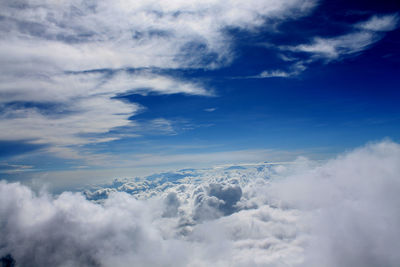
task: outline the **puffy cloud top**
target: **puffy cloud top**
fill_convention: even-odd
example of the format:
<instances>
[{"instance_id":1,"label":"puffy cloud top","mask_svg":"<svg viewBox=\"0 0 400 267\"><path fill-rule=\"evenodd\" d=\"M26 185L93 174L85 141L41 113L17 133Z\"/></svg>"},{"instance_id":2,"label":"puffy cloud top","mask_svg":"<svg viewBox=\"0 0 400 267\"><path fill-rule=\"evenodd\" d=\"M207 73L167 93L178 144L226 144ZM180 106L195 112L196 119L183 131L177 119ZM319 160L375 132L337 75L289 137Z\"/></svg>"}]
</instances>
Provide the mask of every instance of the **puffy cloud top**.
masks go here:
<instances>
[{"instance_id":1,"label":"puffy cloud top","mask_svg":"<svg viewBox=\"0 0 400 267\"><path fill-rule=\"evenodd\" d=\"M149 180L118 180L99 189L86 192L86 197L79 193L64 192L56 197L43 192L38 195L22 184L0 182L0 254L3 263L15 261L20 266L255 266L396 266L400 261L397 251L400 233L396 226L400 223L398 211L400 183L400 145L392 142L382 142L364 147L322 164L302 159L288 165L265 165L218 169L181 171L176 174L155 175Z\"/></svg>"}]
</instances>

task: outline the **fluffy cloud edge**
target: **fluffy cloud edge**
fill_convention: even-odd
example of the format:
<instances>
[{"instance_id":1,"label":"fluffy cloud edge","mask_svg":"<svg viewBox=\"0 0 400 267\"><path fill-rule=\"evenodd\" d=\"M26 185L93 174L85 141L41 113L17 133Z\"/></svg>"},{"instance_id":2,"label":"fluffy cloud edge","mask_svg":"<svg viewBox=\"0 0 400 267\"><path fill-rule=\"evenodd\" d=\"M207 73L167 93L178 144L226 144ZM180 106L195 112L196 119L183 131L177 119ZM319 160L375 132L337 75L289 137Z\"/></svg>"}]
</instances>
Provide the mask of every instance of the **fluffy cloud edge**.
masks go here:
<instances>
[{"instance_id":1,"label":"fluffy cloud edge","mask_svg":"<svg viewBox=\"0 0 400 267\"><path fill-rule=\"evenodd\" d=\"M300 159L295 164L287 165L262 164L215 169L200 172L195 170L183 170L180 175L155 176L139 183L132 181L116 181L115 186L102 188L107 197L100 205L88 200L81 194L65 192L57 196L52 196L44 192L35 195L29 188L16 183L0 182L1 239L0 256L11 254L21 266L42 266L48 264L60 266L124 266L132 264L139 266L164 266L170 264L177 266L206 266L212 263L218 266L317 266L375 266L396 265L400 260L396 251L399 231L396 226L400 219L396 211L400 201L398 194L400 187L399 169L400 155L400 145L389 140L368 145L323 163Z\"/></svg>"}]
</instances>

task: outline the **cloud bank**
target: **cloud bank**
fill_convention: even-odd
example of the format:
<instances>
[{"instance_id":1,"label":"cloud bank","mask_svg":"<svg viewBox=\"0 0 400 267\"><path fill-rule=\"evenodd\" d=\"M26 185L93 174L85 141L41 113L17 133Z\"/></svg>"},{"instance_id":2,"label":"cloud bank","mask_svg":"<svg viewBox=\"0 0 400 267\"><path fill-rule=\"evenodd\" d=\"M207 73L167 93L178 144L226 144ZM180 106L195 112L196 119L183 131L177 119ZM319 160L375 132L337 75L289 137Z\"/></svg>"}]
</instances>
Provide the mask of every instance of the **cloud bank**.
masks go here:
<instances>
[{"instance_id":1,"label":"cloud bank","mask_svg":"<svg viewBox=\"0 0 400 267\"><path fill-rule=\"evenodd\" d=\"M0 182L0 256L6 261L11 256L19 266L239 266L397 266L400 261L397 251L400 233L397 227L400 221L398 212L400 183L400 144L385 141L360 148L324 163L320 163L301 158L292 164L269 164L247 165L205 170L182 170L178 172L153 175L144 180L138 179L115 180L111 185L104 185L81 194L66 192L54 197L44 192L37 194L21 184Z\"/></svg>"}]
</instances>

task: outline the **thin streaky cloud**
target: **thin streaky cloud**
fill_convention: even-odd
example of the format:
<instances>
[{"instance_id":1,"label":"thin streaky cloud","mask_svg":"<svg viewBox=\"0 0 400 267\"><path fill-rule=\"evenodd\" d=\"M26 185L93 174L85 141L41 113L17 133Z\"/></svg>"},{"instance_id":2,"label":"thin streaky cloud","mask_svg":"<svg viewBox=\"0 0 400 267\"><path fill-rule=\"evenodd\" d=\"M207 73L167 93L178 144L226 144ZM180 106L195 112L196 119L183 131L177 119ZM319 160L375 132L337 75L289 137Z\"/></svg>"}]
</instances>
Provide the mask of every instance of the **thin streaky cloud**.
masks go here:
<instances>
[{"instance_id":1,"label":"thin streaky cloud","mask_svg":"<svg viewBox=\"0 0 400 267\"><path fill-rule=\"evenodd\" d=\"M281 47L282 50L288 50L294 52L300 52L307 53L316 59L323 59L328 61L340 59L345 56L357 53L367 49L382 38L384 33L385 32L393 30L397 27L398 17L394 14L379 17L375 16L371 17L369 20L355 24L355 28L356 30L347 34L329 38L319 37L315 37L310 44L302 44L294 46L284 47L286 46Z\"/></svg>"},{"instance_id":2,"label":"thin streaky cloud","mask_svg":"<svg viewBox=\"0 0 400 267\"><path fill-rule=\"evenodd\" d=\"M241 3L234 1L193 1L189 3L179 0L161 1L117 1L103 0L91 3L84 1L44 1L24 0L17 3L13 1L1 1L0 14L3 26L0 29L0 46L0 84L1 102L6 107L0 118L0 128L5 129L0 135L0 140L31 140L35 143L44 143L56 146L58 150L64 146L66 151L73 149L80 150L78 146L115 140L120 137L85 138L86 134L105 134L117 128L128 127L135 124L130 118L138 113L140 105L119 101L115 96L132 93L149 94L183 94L201 96L215 96L213 90L197 83L184 81L178 78L148 72L132 73L121 71L131 68L191 69L196 68L214 69L229 64L233 59L230 40L223 30L229 26L255 32L268 19L283 21L306 15L315 7L315 0L264 1L254 0ZM12 102L51 103L57 107L59 115L56 119L50 111L20 106L17 110L7 105ZM92 70L104 70L115 73L110 76Z\"/></svg>"}]
</instances>

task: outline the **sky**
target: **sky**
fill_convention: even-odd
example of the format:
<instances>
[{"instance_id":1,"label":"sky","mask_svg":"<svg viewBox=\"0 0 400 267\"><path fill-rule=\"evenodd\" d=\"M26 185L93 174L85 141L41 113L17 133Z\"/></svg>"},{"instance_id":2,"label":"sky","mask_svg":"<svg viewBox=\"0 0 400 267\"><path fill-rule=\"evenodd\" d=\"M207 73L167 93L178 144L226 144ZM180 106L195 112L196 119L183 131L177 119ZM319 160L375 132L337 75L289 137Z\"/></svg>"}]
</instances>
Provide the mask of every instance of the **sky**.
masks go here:
<instances>
[{"instance_id":1,"label":"sky","mask_svg":"<svg viewBox=\"0 0 400 267\"><path fill-rule=\"evenodd\" d=\"M307 267L357 267L400 266L400 213L400 91L400 1L229 0L1 0L0 6L0 265L14 267L160 266Z\"/></svg>"},{"instance_id":2,"label":"sky","mask_svg":"<svg viewBox=\"0 0 400 267\"><path fill-rule=\"evenodd\" d=\"M20 0L0 2L0 176L5 180L28 182L35 185L54 184L61 188L72 188L83 184L111 180L115 178L140 176L162 171L196 167L210 167L224 164L292 161L301 155L316 160L323 160L367 143L383 140L400 141L400 94L399 90L400 64L400 3L396 1L320 1L313 0L185 1L180 0L158 1L83 1Z\"/></svg>"}]
</instances>

